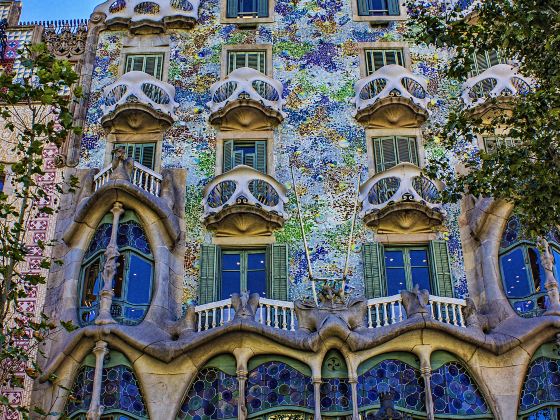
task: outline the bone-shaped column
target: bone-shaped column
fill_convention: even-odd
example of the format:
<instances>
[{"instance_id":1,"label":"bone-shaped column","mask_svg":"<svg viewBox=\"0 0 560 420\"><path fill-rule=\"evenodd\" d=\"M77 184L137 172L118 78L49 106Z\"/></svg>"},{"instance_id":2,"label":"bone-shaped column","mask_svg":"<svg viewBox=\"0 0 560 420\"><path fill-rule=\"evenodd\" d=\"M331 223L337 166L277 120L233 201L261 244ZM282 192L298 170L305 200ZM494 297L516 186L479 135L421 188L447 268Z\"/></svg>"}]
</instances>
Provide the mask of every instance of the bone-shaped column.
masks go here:
<instances>
[{"instance_id":1,"label":"bone-shaped column","mask_svg":"<svg viewBox=\"0 0 560 420\"><path fill-rule=\"evenodd\" d=\"M104 361L105 356L109 353L106 342L99 340L93 350L96 360L93 385L92 397L90 405L86 416L87 420L99 420L104 410L104 406L102 405L100 400L102 385L102 377Z\"/></svg>"}]
</instances>

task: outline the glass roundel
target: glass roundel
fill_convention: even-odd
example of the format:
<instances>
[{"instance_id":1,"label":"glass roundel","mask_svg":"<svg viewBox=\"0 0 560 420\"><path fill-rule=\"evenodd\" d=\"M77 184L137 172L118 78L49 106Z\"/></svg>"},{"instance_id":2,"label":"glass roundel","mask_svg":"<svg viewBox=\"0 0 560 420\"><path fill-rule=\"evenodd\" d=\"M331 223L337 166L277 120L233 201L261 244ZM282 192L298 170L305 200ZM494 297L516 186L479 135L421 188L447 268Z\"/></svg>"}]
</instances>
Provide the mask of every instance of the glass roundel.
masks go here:
<instances>
[{"instance_id":1,"label":"glass roundel","mask_svg":"<svg viewBox=\"0 0 560 420\"><path fill-rule=\"evenodd\" d=\"M154 261L148 240L143 229L132 212L126 212L122 217L117 230L116 241L119 255L115 261L118 265L112 283L114 294L111 307L111 315L117 322L129 325L135 325L141 322L147 313L152 296ZM83 259L80 285L79 320L82 325L87 325L93 323L99 312L100 293L103 287L103 280L102 275L106 261L105 252L111 240L112 228L112 223L104 222L97 229ZM107 220L112 219L108 215Z\"/></svg>"}]
</instances>

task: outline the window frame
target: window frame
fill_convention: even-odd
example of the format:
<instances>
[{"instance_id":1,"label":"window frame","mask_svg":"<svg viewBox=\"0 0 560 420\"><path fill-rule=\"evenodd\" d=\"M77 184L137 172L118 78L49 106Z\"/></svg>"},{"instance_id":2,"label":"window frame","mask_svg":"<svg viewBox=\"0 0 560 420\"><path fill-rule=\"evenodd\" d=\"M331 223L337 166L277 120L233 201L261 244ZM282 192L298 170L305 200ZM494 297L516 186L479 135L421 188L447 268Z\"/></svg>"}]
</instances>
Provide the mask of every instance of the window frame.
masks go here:
<instances>
[{"instance_id":1,"label":"window frame","mask_svg":"<svg viewBox=\"0 0 560 420\"><path fill-rule=\"evenodd\" d=\"M243 52L263 52L265 55L265 71L263 74L271 78L273 77L273 48L272 44L235 44L231 45L225 45L222 47L221 60L221 78L224 79L229 75L229 57L230 53Z\"/></svg>"},{"instance_id":2,"label":"window frame","mask_svg":"<svg viewBox=\"0 0 560 420\"><path fill-rule=\"evenodd\" d=\"M157 153L158 145L156 141L152 142L118 142L113 144L113 148L110 154L113 156L116 150L120 147L125 147L127 156L133 158L134 161L141 164L151 170L155 172L157 157ZM144 148L147 146L153 146L152 167L142 164L144 153ZM136 150L138 147L141 148L141 160L139 163L135 158ZM132 147L132 156L129 156L128 153L130 147Z\"/></svg>"},{"instance_id":3,"label":"window frame","mask_svg":"<svg viewBox=\"0 0 560 420\"><path fill-rule=\"evenodd\" d=\"M231 140L238 141L261 141L266 142L266 171L265 175L274 176L275 171L274 164L274 135L273 131L269 131L255 132L256 131L224 132L220 131L217 135L216 146L216 163L215 170L216 176L223 174L224 162L224 147L226 142Z\"/></svg>"},{"instance_id":4,"label":"window frame","mask_svg":"<svg viewBox=\"0 0 560 420\"><path fill-rule=\"evenodd\" d=\"M269 273L267 250L266 248L242 248L238 249L228 248L224 248L220 250L219 266L217 295L221 301L223 285L223 271L234 272L240 271L240 291L247 291L248 275L249 271L248 266L248 256L256 254L264 254L265 262L264 270L252 270L255 271L264 271L265 275L265 280L264 289L267 296L260 296L265 299L271 292L269 289ZM240 270L224 270L222 262L223 255L240 255Z\"/></svg>"},{"instance_id":5,"label":"window frame","mask_svg":"<svg viewBox=\"0 0 560 420\"><path fill-rule=\"evenodd\" d=\"M406 67L405 52L403 47L396 47L394 48L365 48L363 49L365 69L364 76L366 77L374 73L386 65L386 56L387 52L391 52L400 53L401 63L394 63L403 66L401 67ZM374 56L375 52L383 52L383 59L384 63L383 66L378 69L374 70L370 67L370 63L375 66ZM371 55L371 58L367 57Z\"/></svg>"},{"instance_id":6,"label":"window frame","mask_svg":"<svg viewBox=\"0 0 560 420\"><path fill-rule=\"evenodd\" d=\"M123 75L134 70L128 70L129 66L129 59L133 57L142 57L144 61L143 62L143 68L142 72L149 74L145 71L146 63L146 59L149 57L159 57L159 67L160 77L158 77L154 74L152 76L159 80L163 81L164 77L166 60L165 61L166 54L163 52L127 52L124 57L124 64Z\"/></svg>"},{"instance_id":7,"label":"window frame","mask_svg":"<svg viewBox=\"0 0 560 420\"><path fill-rule=\"evenodd\" d=\"M228 0L220 0L220 24L236 24L240 26L255 26L259 24L268 23L274 23L274 16L275 0L268 0L268 17L228 17L227 13L228 7Z\"/></svg>"},{"instance_id":8,"label":"window frame","mask_svg":"<svg viewBox=\"0 0 560 420\"><path fill-rule=\"evenodd\" d=\"M382 271L383 273L383 285L385 289L385 294L388 294L389 287L387 271L387 266L385 261L386 257L385 256L388 251L403 251L403 260L405 276L405 289L400 289L409 291L414 288L415 284L412 278L412 267L410 256L410 251L420 250L426 252L427 260L426 267L428 267L430 288L430 294L432 294L437 288L433 274L432 262L428 245L419 244L409 245L392 245L388 244L383 247Z\"/></svg>"},{"instance_id":9,"label":"window frame","mask_svg":"<svg viewBox=\"0 0 560 420\"><path fill-rule=\"evenodd\" d=\"M400 15L379 15L375 16L367 15L360 15L359 10L358 4L358 0L351 0L352 10L352 18L354 21L365 22L369 22L372 24L385 24L394 21L402 21L408 19L407 10L404 0L398 0Z\"/></svg>"},{"instance_id":10,"label":"window frame","mask_svg":"<svg viewBox=\"0 0 560 420\"><path fill-rule=\"evenodd\" d=\"M372 144L373 156L372 155L373 162L372 162L374 171L376 174L384 172L402 163L408 162L420 167L420 161L418 139L416 136L397 135L391 136L380 136L372 137L370 140ZM395 164L389 168L386 167L384 156L382 156L382 162L378 163L377 158L379 157L376 145L376 139L389 139L392 138L395 155ZM399 138L407 140L409 156L412 156L410 145L412 139L416 149L414 150L416 162L400 161L398 142ZM381 147L381 152L383 155L383 147ZM378 168L383 165L382 169Z\"/></svg>"},{"instance_id":11,"label":"window frame","mask_svg":"<svg viewBox=\"0 0 560 420\"><path fill-rule=\"evenodd\" d=\"M473 64L469 73L469 77L475 77L479 75L488 69L495 65L502 64L507 64L508 60L501 55L503 55L499 50L495 51L497 56L498 62L497 64L492 65L490 55L494 51L483 50L485 51L475 52L472 54ZM484 54L486 64L490 64L490 66L480 71L478 56Z\"/></svg>"}]
</instances>

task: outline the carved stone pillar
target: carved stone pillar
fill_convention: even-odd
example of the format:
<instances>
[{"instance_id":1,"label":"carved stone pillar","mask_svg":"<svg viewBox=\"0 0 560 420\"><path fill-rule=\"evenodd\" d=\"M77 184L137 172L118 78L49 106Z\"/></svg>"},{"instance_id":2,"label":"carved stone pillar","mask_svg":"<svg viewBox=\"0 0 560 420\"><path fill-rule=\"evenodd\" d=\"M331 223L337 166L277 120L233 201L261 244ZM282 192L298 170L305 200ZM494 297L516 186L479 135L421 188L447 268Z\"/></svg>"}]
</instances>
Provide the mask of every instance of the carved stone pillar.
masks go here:
<instances>
[{"instance_id":1,"label":"carved stone pillar","mask_svg":"<svg viewBox=\"0 0 560 420\"><path fill-rule=\"evenodd\" d=\"M427 420L434 420L434 407L432 395L431 384L431 378L432 370L430 366L421 367L421 375L424 381L425 387L425 401L427 416Z\"/></svg>"},{"instance_id":2,"label":"carved stone pillar","mask_svg":"<svg viewBox=\"0 0 560 420\"><path fill-rule=\"evenodd\" d=\"M553 274L554 266L554 259L550 251L550 247L548 241L542 237L539 241L540 248L542 248L540 257L541 259L541 263L545 270L546 279L545 286L549 300L549 304L545 315L553 315L560 316L560 297L558 287L558 283Z\"/></svg>"},{"instance_id":3,"label":"carved stone pillar","mask_svg":"<svg viewBox=\"0 0 560 420\"><path fill-rule=\"evenodd\" d=\"M245 370L238 370L237 375L239 391L238 406L238 420L246 420L248 415L247 408L245 403L246 399L245 393L247 377L248 377L248 372Z\"/></svg>"},{"instance_id":4,"label":"carved stone pillar","mask_svg":"<svg viewBox=\"0 0 560 420\"><path fill-rule=\"evenodd\" d=\"M111 307L114 294L113 287L113 280L117 271L118 265L117 261L120 254L117 245L117 234L120 218L124 212L123 205L116 201L111 211L113 214L113 221L110 241L105 252L105 262L102 273L103 285L100 295L100 305L99 314L94 323L100 325L111 324L116 322L111 315Z\"/></svg>"},{"instance_id":5,"label":"carved stone pillar","mask_svg":"<svg viewBox=\"0 0 560 420\"><path fill-rule=\"evenodd\" d=\"M86 416L87 420L99 420L104 410L104 406L102 406L100 401L102 385L102 376L104 360L109 351L106 342L99 340L93 350L96 360L93 385L92 397L88 412Z\"/></svg>"},{"instance_id":6,"label":"carved stone pillar","mask_svg":"<svg viewBox=\"0 0 560 420\"><path fill-rule=\"evenodd\" d=\"M358 381L357 378L349 378L349 382L351 386L352 409L352 420L360 420L358 402L358 392L357 385Z\"/></svg>"},{"instance_id":7,"label":"carved stone pillar","mask_svg":"<svg viewBox=\"0 0 560 420\"><path fill-rule=\"evenodd\" d=\"M322 382L321 378L317 378L315 377L311 380L313 381L314 389L314 397L315 405L314 420L322 420L321 413L321 400L320 389Z\"/></svg>"}]
</instances>

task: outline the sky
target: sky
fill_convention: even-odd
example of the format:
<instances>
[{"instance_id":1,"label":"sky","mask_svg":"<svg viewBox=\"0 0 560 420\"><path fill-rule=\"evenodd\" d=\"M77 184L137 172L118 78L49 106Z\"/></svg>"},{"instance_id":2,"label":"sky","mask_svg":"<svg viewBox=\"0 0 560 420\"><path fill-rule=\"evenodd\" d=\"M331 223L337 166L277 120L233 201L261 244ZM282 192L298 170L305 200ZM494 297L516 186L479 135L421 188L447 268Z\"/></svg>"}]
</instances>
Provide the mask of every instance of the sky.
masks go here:
<instances>
[{"instance_id":1,"label":"sky","mask_svg":"<svg viewBox=\"0 0 560 420\"><path fill-rule=\"evenodd\" d=\"M33 21L56 20L62 19L89 18L95 6L102 3L105 0L22 0L23 5L22 10L21 22Z\"/></svg>"}]
</instances>

